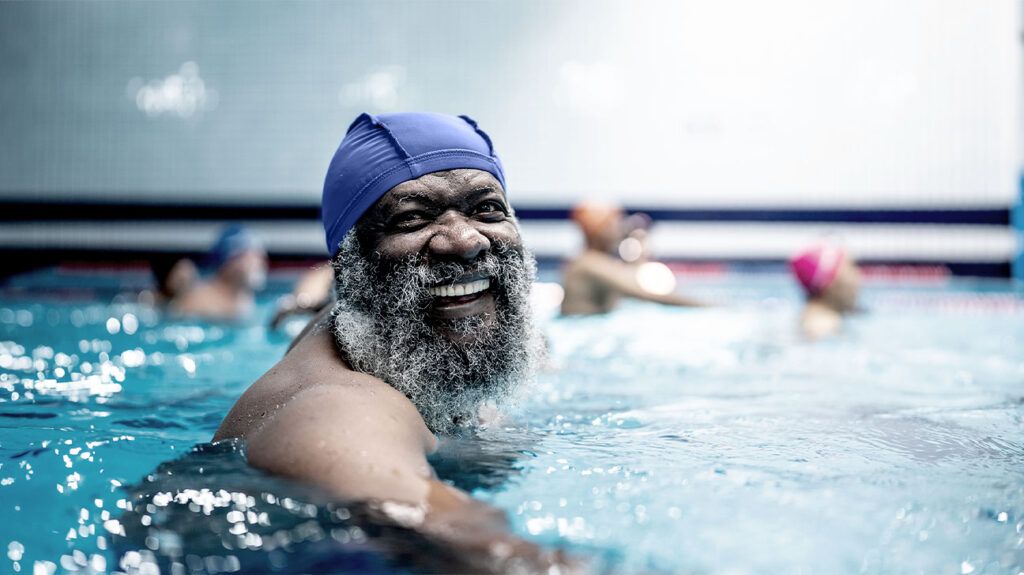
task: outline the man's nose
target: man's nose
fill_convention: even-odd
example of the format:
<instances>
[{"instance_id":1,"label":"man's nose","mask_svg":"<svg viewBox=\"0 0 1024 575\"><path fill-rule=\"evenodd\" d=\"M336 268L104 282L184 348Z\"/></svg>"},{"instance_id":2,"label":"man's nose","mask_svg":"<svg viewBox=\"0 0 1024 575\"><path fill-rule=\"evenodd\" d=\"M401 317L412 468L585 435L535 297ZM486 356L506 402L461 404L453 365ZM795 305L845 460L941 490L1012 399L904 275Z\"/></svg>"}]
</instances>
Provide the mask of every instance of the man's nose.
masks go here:
<instances>
[{"instance_id":1,"label":"man's nose","mask_svg":"<svg viewBox=\"0 0 1024 575\"><path fill-rule=\"evenodd\" d=\"M445 258L457 258L467 261L471 261L490 248L490 241L473 226L464 215L450 211L442 215L435 224L439 230L431 238L428 246L431 254Z\"/></svg>"}]
</instances>

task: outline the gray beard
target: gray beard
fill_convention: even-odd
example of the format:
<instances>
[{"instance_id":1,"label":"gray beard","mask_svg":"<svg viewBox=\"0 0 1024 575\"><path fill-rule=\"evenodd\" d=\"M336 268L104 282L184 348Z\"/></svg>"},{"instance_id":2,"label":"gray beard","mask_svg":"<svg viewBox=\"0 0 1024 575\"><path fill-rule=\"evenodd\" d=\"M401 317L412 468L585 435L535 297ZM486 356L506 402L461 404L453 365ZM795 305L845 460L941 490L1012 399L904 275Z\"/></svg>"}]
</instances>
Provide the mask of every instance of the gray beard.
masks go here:
<instances>
[{"instance_id":1,"label":"gray beard","mask_svg":"<svg viewBox=\"0 0 1024 575\"><path fill-rule=\"evenodd\" d=\"M529 296L536 268L534 258L522 248L496 245L473 264L442 263L428 265L415 256L395 263L363 255L353 229L345 238L333 262L337 300L333 312L333 333L340 352L353 369L376 376L408 397L434 433L451 433L456 427L475 423L480 406L488 402L503 403L509 400L518 386L533 376L543 346L532 321ZM490 325L480 316L441 321L427 315L431 300L427 287L450 282L474 271L490 276L496 314ZM468 334L453 341L448 334Z\"/></svg>"}]
</instances>

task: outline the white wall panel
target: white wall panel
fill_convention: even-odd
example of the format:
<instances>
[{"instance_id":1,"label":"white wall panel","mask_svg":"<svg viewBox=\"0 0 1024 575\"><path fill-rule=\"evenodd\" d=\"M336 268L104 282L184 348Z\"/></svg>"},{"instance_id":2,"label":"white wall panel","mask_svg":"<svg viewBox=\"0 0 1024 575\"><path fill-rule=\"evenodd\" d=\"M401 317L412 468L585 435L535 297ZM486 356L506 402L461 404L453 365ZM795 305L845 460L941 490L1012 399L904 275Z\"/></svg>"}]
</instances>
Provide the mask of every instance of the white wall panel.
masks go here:
<instances>
[{"instance_id":1,"label":"white wall panel","mask_svg":"<svg viewBox=\"0 0 1024 575\"><path fill-rule=\"evenodd\" d=\"M336 3L54 2L0 3L0 129L0 197L103 198L228 202L317 203L325 166L350 120L361 110L426 109L473 115L491 132L505 160L514 197L521 203L563 205L581 197L606 196L648 206L1008 206L1014 199L1019 165L1020 36L1017 0L690 0L639 2L582 0L497 2L362 0Z\"/></svg>"}]
</instances>

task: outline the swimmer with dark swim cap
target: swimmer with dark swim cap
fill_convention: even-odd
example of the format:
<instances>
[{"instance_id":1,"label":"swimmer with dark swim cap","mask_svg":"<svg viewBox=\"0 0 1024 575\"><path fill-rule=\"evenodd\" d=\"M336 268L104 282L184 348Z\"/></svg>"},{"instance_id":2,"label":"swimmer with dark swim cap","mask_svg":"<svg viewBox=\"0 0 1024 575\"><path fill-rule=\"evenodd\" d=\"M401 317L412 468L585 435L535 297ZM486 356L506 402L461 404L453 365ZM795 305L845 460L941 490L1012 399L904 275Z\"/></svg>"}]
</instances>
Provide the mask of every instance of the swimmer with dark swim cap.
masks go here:
<instances>
[{"instance_id":1,"label":"swimmer with dark swim cap","mask_svg":"<svg viewBox=\"0 0 1024 575\"><path fill-rule=\"evenodd\" d=\"M203 266L213 274L209 280L198 282L179 293L170 301L169 308L173 313L203 319L219 321L235 321L243 319L251 313L254 307L254 293L264 287L267 271L267 255L261 240L243 226L230 226L222 231L206 258Z\"/></svg>"},{"instance_id":2,"label":"swimmer with dark swim cap","mask_svg":"<svg viewBox=\"0 0 1024 575\"><path fill-rule=\"evenodd\" d=\"M571 215L583 234L586 248L566 265L563 277L564 298L562 302L562 313L566 315L586 315L606 313L614 309L623 296L670 305L689 307L704 305L694 299L675 293L675 277L667 267L657 262L648 262L646 237L650 219L636 214L626 217L620 205L606 202L589 201L581 203L574 208Z\"/></svg>"},{"instance_id":3,"label":"swimmer with dark swim cap","mask_svg":"<svg viewBox=\"0 0 1024 575\"><path fill-rule=\"evenodd\" d=\"M817 339L838 333L842 325L843 316L856 309L861 279L860 269L850 255L842 248L834 244L823 242L804 248L791 258L790 265L791 271L805 292L807 301L800 319L800 327L805 336L811 339Z\"/></svg>"},{"instance_id":4,"label":"swimmer with dark swim cap","mask_svg":"<svg viewBox=\"0 0 1024 575\"><path fill-rule=\"evenodd\" d=\"M510 533L504 515L437 478L426 458L439 444L435 435L478 425L482 406L509 398L536 368L540 340L531 320L529 297L535 269L533 257L523 248L516 217L509 204L503 168L487 135L469 118L426 113L362 114L349 128L328 169L323 192L322 217L333 268L334 304L310 322L283 359L248 389L225 418L213 439L244 438L251 466L322 487L342 501L372 503L384 520L414 531L452 561L446 572L565 572L573 566L561 554L548 552Z\"/></svg>"}]
</instances>

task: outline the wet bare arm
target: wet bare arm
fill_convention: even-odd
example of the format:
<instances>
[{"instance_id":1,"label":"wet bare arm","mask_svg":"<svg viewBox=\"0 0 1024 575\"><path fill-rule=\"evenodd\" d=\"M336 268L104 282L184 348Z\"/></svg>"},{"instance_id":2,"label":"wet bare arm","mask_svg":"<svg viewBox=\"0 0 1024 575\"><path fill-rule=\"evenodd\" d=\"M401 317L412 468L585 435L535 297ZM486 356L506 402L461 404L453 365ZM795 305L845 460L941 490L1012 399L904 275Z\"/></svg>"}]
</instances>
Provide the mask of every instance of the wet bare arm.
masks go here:
<instances>
[{"instance_id":1,"label":"wet bare arm","mask_svg":"<svg viewBox=\"0 0 1024 575\"><path fill-rule=\"evenodd\" d=\"M592 253L586 255L584 259L580 262L584 272L592 278L605 284L623 295L641 300L682 307L703 307L709 305L698 300L675 293L659 294L645 289L637 280L636 268L603 254Z\"/></svg>"},{"instance_id":2,"label":"wet bare arm","mask_svg":"<svg viewBox=\"0 0 1024 575\"><path fill-rule=\"evenodd\" d=\"M569 565L560 554L548 552L509 533L505 514L436 479L425 455L434 449L436 442L407 398L385 384L360 373L351 386L320 386L302 392L247 437L250 464L268 471L318 485L345 501L370 503L392 523L414 530L430 542L454 553L467 563L460 568L483 572L547 572L551 566L561 566L563 574Z\"/></svg>"}]
</instances>

